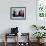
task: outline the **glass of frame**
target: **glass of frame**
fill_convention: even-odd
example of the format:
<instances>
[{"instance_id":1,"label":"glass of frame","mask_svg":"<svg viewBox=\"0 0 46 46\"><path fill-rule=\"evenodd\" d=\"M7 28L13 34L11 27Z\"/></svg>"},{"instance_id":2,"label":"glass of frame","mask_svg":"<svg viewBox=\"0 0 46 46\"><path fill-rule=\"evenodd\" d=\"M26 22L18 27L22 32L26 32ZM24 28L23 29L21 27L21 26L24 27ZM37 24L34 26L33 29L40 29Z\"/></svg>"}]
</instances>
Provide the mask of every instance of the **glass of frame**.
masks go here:
<instances>
[{"instance_id":1,"label":"glass of frame","mask_svg":"<svg viewBox=\"0 0 46 46\"><path fill-rule=\"evenodd\" d=\"M10 10L10 19L13 20L25 20L26 18L26 7L11 7Z\"/></svg>"}]
</instances>

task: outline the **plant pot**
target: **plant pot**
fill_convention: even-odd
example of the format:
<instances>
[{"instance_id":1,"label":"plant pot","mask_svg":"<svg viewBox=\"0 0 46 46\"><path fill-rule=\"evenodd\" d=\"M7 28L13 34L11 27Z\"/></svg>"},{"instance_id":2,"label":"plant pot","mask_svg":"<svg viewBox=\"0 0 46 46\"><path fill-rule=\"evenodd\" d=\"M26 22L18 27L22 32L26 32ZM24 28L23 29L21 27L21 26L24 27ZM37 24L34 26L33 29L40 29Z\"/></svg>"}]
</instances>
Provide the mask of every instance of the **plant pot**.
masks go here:
<instances>
[{"instance_id":1,"label":"plant pot","mask_svg":"<svg viewBox=\"0 0 46 46\"><path fill-rule=\"evenodd\" d=\"M46 39L40 39L40 43L44 43L44 40Z\"/></svg>"},{"instance_id":2,"label":"plant pot","mask_svg":"<svg viewBox=\"0 0 46 46\"><path fill-rule=\"evenodd\" d=\"M40 43L40 39L37 39L37 43Z\"/></svg>"},{"instance_id":3,"label":"plant pot","mask_svg":"<svg viewBox=\"0 0 46 46\"><path fill-rule=\"evenodd\" d=\"M45 39L39 39L36 41L40 44L43 43Z\"/></svg>"}]
</instances>

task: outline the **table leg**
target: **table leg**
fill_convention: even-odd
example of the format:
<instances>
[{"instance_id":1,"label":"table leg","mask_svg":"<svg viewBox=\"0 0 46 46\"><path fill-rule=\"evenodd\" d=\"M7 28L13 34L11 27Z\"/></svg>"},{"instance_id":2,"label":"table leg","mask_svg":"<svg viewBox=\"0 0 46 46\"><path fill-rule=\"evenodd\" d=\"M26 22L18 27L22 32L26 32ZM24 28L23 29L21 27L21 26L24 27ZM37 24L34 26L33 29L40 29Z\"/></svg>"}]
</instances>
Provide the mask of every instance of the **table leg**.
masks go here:
<instances>
[{"instance_id":1,"label":"table leg","mask_svg":"<svg viewBox=\"0 0 46 46\"><path fill-rule=\"evenodd\" d=\"M5 46L7 46L7 36L5 34Z\"/></svg>"}]
</instances>

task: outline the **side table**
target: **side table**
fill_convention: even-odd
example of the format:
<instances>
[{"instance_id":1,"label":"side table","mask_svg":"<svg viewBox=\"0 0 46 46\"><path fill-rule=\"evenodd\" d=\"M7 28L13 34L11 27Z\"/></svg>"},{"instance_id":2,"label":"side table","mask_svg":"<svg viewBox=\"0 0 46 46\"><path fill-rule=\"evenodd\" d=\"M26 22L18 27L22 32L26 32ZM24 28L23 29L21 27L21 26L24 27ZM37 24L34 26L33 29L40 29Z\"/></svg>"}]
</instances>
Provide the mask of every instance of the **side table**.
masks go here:
<instances>
[{"instance_id":1,"label":"side table","mask_svg":"<svg viewBox=\"0 0 46 46\"><path fill-rule=\"evenodd\" d=\"M16 36L16 37L15 41L16 39L17 41L15 46L18 46L18 37L18 33L13 34L7 33L5 35L5 46L7 46L8 42L7 43L7 38L8 38L11 36ZM8 35L9 37L7 37Z\"/></svg>"}]
</instances>

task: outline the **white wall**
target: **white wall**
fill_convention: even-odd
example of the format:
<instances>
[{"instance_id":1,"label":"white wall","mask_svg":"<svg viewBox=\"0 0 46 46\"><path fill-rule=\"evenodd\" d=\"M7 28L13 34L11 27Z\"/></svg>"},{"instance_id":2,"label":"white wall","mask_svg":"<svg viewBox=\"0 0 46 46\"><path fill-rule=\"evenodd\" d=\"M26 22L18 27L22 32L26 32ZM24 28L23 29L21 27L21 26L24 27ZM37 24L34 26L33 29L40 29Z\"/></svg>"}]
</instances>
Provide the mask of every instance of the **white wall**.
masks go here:
<instances>
[{"instance_id":1,"label":"white wall","mask_svg":"<svg viewBox=\"0 0 46 46\"><path fill-rule=\"evenodd\" d=\"M29 32L32 37L32 32L33 32L31 28L32 23L33 24L36 24L36 0L0 0L0 34L5 33L3 32L8 32L9 30L8 31L6 30L12 27L17 27L15 26L19 27L19 32ZM10 20L10 7L26 7L26 20Z\"/></svg>"}]
</instances>

